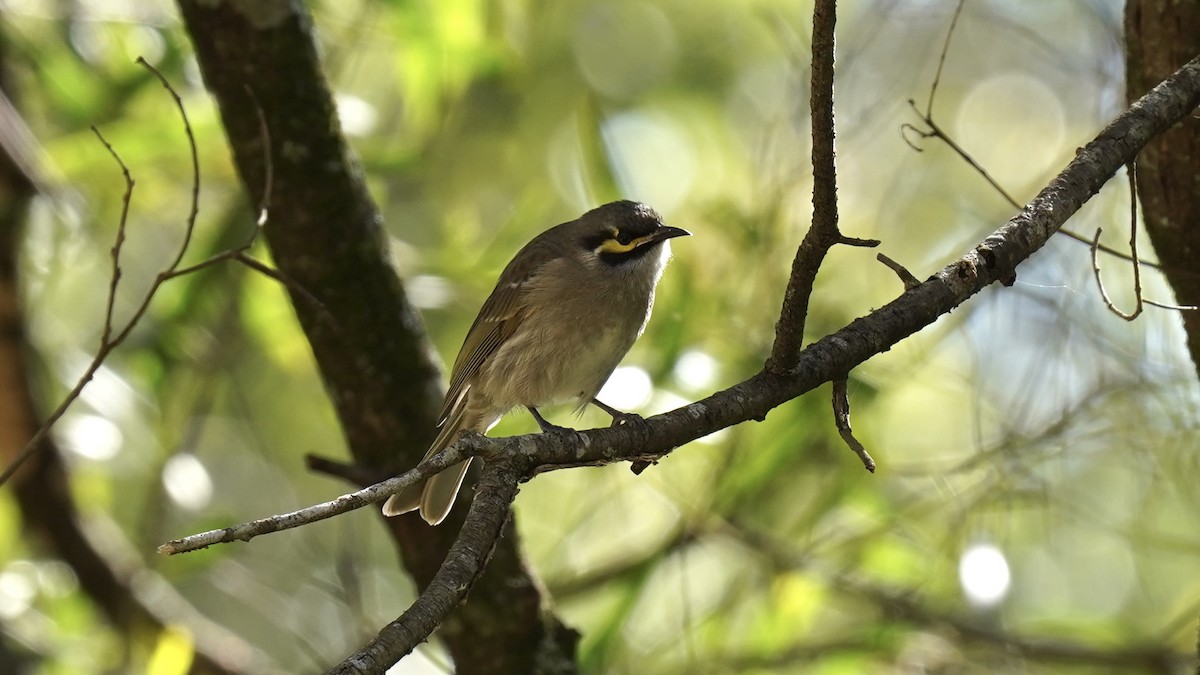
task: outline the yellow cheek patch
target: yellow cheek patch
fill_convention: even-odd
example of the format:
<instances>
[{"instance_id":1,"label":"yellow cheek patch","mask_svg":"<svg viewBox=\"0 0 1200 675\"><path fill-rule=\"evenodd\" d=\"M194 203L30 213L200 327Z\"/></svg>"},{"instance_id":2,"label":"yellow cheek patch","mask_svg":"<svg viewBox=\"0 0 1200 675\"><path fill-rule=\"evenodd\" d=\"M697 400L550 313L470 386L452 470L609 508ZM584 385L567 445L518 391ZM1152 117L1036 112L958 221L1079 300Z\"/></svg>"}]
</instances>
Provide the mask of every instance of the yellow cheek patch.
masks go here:
<instances>
[{"instance_id":1,"label":"yellow cheek patch","mask_svg":"<svg viewBox=\"0 0 1200 675\"><path fill-rule=\"evenodd\" d=\"M597 249L597 253L607 253L616 254L627 253L633 250L650 239L650 235L640 237L636 238L625 244L620 243L616 238L605 240Z\"/></svg>"}]
</instances>

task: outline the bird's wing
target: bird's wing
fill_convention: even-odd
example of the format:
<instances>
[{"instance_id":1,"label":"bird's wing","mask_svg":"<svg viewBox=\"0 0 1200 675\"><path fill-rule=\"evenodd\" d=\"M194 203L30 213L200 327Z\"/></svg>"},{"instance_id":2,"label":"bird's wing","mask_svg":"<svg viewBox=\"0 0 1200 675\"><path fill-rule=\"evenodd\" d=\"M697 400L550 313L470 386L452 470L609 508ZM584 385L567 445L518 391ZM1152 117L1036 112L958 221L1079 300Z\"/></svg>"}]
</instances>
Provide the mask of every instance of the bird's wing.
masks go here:
<instances>
[{"instance_id":1,"label":"bird's wing","mask_svg":"<svg viewBox=\"0 0 1200 675\"><path fill-rule=\"evenodd\" d=\"M495 288L484 304L467 334L453 367L448 391L438 416L440 426L456 407L464 404L464 388L479 371L482 366L517 329L528 314L525 289L527 284L537 276L544 264L558 255L558 251L546 245L544 237L538 237L529 243L502 272Z\"/></svg>"}]
</instances>

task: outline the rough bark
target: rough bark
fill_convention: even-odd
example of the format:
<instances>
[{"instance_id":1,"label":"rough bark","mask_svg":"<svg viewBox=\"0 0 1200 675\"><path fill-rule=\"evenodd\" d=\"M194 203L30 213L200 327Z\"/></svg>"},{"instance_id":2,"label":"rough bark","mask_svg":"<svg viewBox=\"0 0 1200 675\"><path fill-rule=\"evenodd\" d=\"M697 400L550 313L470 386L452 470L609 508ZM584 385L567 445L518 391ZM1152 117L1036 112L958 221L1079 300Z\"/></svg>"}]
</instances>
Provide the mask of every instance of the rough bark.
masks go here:
<instances>
[{"instance_id":1,"label":"rough bark","mask_svg":"<svg viewBox=\"0 0 1200 675\"><path fill-rule=\"evenodd\" d=\"M1137 158L1136 171L1144 226L1164 267L1167 280L1174 290L1177 304L1200 306L1200 160L1200 116L1194 114L1185 117L1172 129L1149 143ZM1130 101L1135 100L1180 66L1200 53L1200 3L1192 0L1128 0L1125 13L1126 53L1126 95ZM1200 370L1200 311L1181 312L1193 364Z\"/></svg>"},{"instance_id":2,"label":"rough bark","mask_svg":"<svg viewBox=\"0 0 1200 675\"><path fill-rule=\"evenodd\" d=\"M179 5L206 83L216 99L239 174L254 203L265 194L268 154L274 171L265 235L280 269L320 301L322 309L293 291L293 303L356 463L383 476L415 465L433 436L435 411L441 399L440 376L418 317L390 263L380 213L368 194L358 164L346 146L313 41L311 20L300 3L277 0L230 2L180 0ZM537 584L523 564L512 523L496 549L488 572L473 589L469 601L442 626L440 633L461 672L516 673L572 672L575 634L544 610ZM432 529L413 516L385 520L412 575L422 587L431 581L456 535L469 500L463 500L446 524ZM256 100L270 133L270 147L264 150Z\"/></svg>"}]
</instances>

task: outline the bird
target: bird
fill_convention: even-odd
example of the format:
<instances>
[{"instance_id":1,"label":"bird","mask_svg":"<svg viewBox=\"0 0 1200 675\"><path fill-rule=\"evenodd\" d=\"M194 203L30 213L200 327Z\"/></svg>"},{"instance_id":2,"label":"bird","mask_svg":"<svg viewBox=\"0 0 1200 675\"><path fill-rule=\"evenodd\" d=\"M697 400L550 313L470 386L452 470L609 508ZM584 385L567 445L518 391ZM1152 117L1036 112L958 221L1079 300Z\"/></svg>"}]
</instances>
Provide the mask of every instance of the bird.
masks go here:
<instances>
[{"instance_id":1,"label":"bird","mask_svg":"<svg viewBox=\"0 0 1200 675\"><path fill-rule=\"evenodd\" d=\"M634 417L597 401L596 395L642 332L649 320L657 284L670 257L669 239L691 235L686 229L665 225L657 211L642 203L622 199L596 207L574 220L551 227L529 241L508 263L471 326L451 370L449 387L437 417L439 432L425 455L426 460L450 445L466 431L485 433L508 411L521 406L529 410L544 433L559 428L544 419L537 407L575 400L578 412L592 403L612 416L615 424ZM417 510L429 525L441 524L452 508L471 460L466 460L388 498L382 512L389 517Z\"/></svg>"}]
</instances>

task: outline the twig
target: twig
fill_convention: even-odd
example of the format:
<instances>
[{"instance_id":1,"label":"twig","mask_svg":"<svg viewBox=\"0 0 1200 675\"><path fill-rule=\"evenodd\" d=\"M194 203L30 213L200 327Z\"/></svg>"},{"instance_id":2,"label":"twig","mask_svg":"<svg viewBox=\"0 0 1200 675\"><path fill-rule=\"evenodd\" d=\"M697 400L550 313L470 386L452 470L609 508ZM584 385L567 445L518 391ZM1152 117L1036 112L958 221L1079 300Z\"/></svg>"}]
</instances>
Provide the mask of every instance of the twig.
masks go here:
<instances>
[{"instance_id":1,"label":"twig","mask_svg":"<svg viewBox=\"0 0 1200 675\"><path fill-rule=\"evenodd\" d=\"M904 267L889 257L882 253L878 253L876 259L896 273L899 278L902 282L906 291L918 287L921 282Z\"/></svg>"},{"instance_id":2,"label":"twig","mask_svg":"<svg viewBox=\"0 0 1200 675\"><path fill-rule=\"evenodd\" d=\"M1143 311L1145 305L1179 311L1195 311L1198 307L1172 305L1146 300L1142 295L1139 259L1137 249L1138 205L1135 165L1131 162L1127 167L1127 173L1130 189L1130 253L1128 257L1133 263L1133 281L1135 300L1135 309L1129 313L1121 311L1110 298L1103 282L1097 252L1102 229L1098 227L1090 245L1090 257L1095 280L1106 308L1115 315L1128 322L1135 320Z\"/></svg>"},{"instance_id":3,"label":"twig","mask_svg":"<svg viewBox=\"0 0 1200 675\"><path fill-rule=\"evenodd\" d=\"M471 442L472 436L468 435L441 452L422 462L416 467L400 475L322 503L286 513L263 518L233 526L204 532L169 541L158 547L157 551L162 554L171 555L202 549L215 544L249 540L257 536L290 529L336 516L383 500L404 488L473 456L478 445Z\"/></svg>"},{"instance_id":4,"label":"twig","mask_svg":"<svg viewBox=\"0 0 1200 675\"><path fill-rule=\"evenodd\" d=\"M1097 254L1102 228L1098 227L1091 244L1091 262L1095 280L1101 295L1102 300L1109 311L1126 321L1133 321L1143 312L1143 303L1140 292L1140 280L1137 274L1137 266L1134 264L1135 276L1135 287L1136 303L1135 310L1131 313L1126 313L1117 308L1111 299L1102 280L1100 266ZM1131 249L1134 253L1136 264L1136 229L1131 235Z\"/></svg>"},{"instance_id":5,"label":"twig","mask_svg":"<svg viewBox=\"0 0 1200 675\"><path fill-rule=\"evenodd\" d=\"M106 303L105 318L100 340L100 346L102 350L110 340L114 313L115 301L119 284L122 274L119 261L122 247L125 240L125 232L132 195L136 182L133 178L128 168L119 155L96 127L92 125L91 130L120 167L126 186L122 196L122 204L115 241L110 253L112 261L112 269Z\"/></svg>"},{"instance_id":6,"label":"twig","mask_svg":"<svg viewBox=\"0 0 1200 675\"><path fill-rule=\"evenodd\" d=\"M150 71L160 82L173 99L184 126L184 130L188 141L192 172L191 204L186 223L186 231L176 256L167 269L174 270L179 266L190 244L199 210L199 198L201 183L197 146L191 125L181 98L178 93L161 72L139 55L135 62ZM132 328L134 322L130 321L129 328Z\"/></svg>"},{"instance_id":7,"label":"twig","mask_svg":"<svg viewBox=\"0 0 1200 675\"><path fill-rule=\"evenodd\" d=\"M834 379L832 390L832 403L835 423L841 437L848 446L860 459L865 467L869 472L874 473L876 468L876 463L865 448L853 435L850 423L850 409L847 390L847 378Z\"/></svg>"},{"instance_id":8,"label":"twig","mask_svg":"<svg viewBox=\"0 0 1200 675\"><path fill-rule=\"evenodd\" d=\"M111 353L124 342L146 310L162 282L163 273L159 273L125 327L113 335L113 308L121 274L119 262L121 246L125 239L125 227L128 220L128 205L132 200L134 181L120 156L98 130L94 129L96 136L114 158L125 178L125 190L112 253L114 269L109 285L100 344L95 355L74 386L47 417L40 427L0 475L0 485L4 485L23 464L42 447L42 442L50 430L74 403ZM191 237L191 227L188 227L186 237L180 251L186 250ZM185 116L184 124L191 138L191 128ZM196 145L191 144L192 154L196 153Z\"/></svg>"},{"instance_id":9,"label":"twig","mask_svg":"<svg viewBox=\"0 0 1200 675\"><path fill-rule=\"evenodd\" d=\"M269 206L273 194L274 168L271 147L271 136L265 113L254 91L248 83L243 86L254 106L259 124L260 139L263 146L264 174L264 187L259 206L259 213L256 223L258 228L264 227L269 219Z\"/></svg>"},{"instance_id":10,"label":"twig","mask_svg":"<svg viewBox=\"0 0 1200 675\"><path fill-rule=\"evenodd\" d=\"M305 465L311 471L339 478L349 483L363 487L369 486L380 481L379 472L374 471L357 464L343 462L309 453L305 455Z\"/></svg>"},{"instance_id":11,"label":"twig","mask_svg":"<svg viewBox=\"0 0 1200 675\"><path fill-rule=\"evenodd\" d=\"M956 30L956 26L966 0L959 0L952 17L939 57L939 59L934 78L931 84L925 113L925 117L932 117L932 108L948 52L951 39Z\"/></svg>"}]
</instances>

